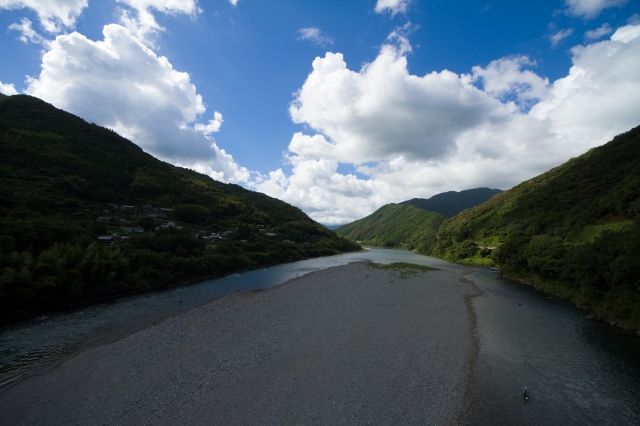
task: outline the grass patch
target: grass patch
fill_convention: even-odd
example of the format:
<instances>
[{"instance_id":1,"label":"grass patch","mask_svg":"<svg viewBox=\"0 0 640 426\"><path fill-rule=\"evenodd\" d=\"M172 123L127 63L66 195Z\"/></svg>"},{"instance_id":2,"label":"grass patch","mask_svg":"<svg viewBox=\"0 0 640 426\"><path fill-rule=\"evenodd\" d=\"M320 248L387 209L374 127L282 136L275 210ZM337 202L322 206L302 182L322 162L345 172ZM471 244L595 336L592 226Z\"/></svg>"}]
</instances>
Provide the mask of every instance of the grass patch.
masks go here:
<instances>
[{"instance_id":1,"label":"grass patch","mask_svg":"<svg viewBox=\"0 0 640 426\"><path fill-rule=\"evenodd\" d=\"M394 271L398 271L400 274L399 278L407 278L416 275L420 272L434 271L438 270L438 269L422 265L420 265L404 262L398 262L385 265L371 262L367 265L377 269L381 269Z\"/></svg>"}]
</instances>

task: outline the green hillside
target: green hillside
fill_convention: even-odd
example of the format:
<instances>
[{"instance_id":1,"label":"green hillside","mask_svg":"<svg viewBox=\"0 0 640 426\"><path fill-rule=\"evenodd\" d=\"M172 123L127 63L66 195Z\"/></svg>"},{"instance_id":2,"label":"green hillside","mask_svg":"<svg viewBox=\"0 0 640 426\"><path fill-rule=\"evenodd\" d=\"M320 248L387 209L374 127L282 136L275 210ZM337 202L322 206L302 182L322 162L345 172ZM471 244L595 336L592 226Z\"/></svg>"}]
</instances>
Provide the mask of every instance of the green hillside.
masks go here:
<instances>
[{"instance_id":1,"label":"green hillside","mask_svg":"<svg viewBox=\"0 0 640 426\"><path fill-rule=\"evenodd\" d=\"M424 250L430 249L425 244L434 241L437 230L441 223L448 219L443 214L428 212L416 207L409 205L388 204L366 217L339 228L336 232L338 236L360 242L365 245L393 248L403 248L411 250L419 246Z\"/></svg>"},{"instance_id":2,"label":"green hillside","mask_svg":"<svg viewBox=\"0 0 640 426\"><path fill-rule=\"evenodd\" d=\"M610 142L494 197L480 206L467 210L448 220L441 227L432 249L421 250L425 254L431 254L451 260L486 265L497 265L505 275L524 279L538 288L591 309L604 319L618 318L630 329L640 328L640 126L615 138Z\"/></svg>"},{"instance_id":3,"label":"green hillside","mask_svg":"<svg viewBox=\"0 0 640 426\"><path fill-rule=\"evenodd\" d=\"M428 199L416 198L399 203L402 205L412 205L427 211L440 213L450 217L454 216L463 211L481 204L503 191L499 189L479 188L474 189L464 190L459 192L453 191L437 194Z\"/></svg>"},{"instance_id":4,"label":"green hillside","mask_svg":"<svg viewBox=\"0 0 640 426\"><path fill-rule=\"evenodd\" d=\"M159 161L116 133L87 122L33 97L0 96L0 320L116 294L159 286L199 277L221 275L234 271L358 249L357 244L341 239L296 208L276 199L229 184L220 183L204 175ZM97 237L114 235L112 244Z\"/></svg>"}]
</instances>

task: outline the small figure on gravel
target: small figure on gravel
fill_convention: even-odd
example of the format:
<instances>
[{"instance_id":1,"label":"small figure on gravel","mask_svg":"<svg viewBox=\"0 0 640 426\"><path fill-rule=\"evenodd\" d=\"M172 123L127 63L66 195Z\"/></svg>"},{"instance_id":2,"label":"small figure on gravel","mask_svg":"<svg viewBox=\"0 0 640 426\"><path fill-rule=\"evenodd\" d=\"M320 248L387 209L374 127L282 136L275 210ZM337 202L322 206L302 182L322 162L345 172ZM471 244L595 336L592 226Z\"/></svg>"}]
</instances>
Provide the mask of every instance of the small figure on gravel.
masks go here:
<instances>
[{"instance_id":1,"label":"small figure on gravel","mask_svg":"<svg viewBox=\"0 0 640 426\"><path fill-rule=\"evenodd\" d=\"M528 401L529 398L528 391L527 387L525 385L523 392L523 397L525 402Z\"/></svg>"}]
</instances>

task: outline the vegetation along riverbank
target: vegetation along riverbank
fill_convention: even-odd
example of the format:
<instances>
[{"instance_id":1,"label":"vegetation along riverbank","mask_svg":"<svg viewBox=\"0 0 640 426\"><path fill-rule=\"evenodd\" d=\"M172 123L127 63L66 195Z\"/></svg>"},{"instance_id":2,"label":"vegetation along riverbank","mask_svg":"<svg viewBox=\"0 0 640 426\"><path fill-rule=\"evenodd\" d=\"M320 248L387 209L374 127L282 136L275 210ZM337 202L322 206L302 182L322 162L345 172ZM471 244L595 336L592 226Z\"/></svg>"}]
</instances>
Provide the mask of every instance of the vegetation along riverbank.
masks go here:
<instances>
[{"instance_id":1,"label":"vegetation along riverbank","mask_svg":"<svg viewBox=\"0 0 640 426\"><path fill-rule=\"evenodd\" d=\"M404 213L398 215L400 225L395 226L392 218L387 217L382 227L371 226L367 230L368 235L385 234L399 237L393 244L413 244L416 252L461 263L498 267L503 275L522 280L547 293L570 301L593 312L592 317L620 325L631 331L640 330L640 197L640 126L543 174L496 195L480 205L463 211L448 219L442 219L435 229L426 214L411 231L426 227L426 231L404 235ZM342 228L350 232L341 235L354 239L352 225ZM379 213L401 206L390 205L380 209ZM376 222L372 214L368 222Z\"/></svg>"},{"instance_id":2,"label":"vegetation along riverbank","mask_svg":"<svg viewBox=\"0 0 640 426\"><path fill-rule=\"evenodd\" d=\"M35 98L22 95L0 96L0 303L1 321L6 322L55 308L201 278L360 249L359 244L337 237L298 209L271 197L244 189L237 185L220 183L202 174L157 160L132 143L109 130L87 122Z\"/></svg>"}]
</instances>

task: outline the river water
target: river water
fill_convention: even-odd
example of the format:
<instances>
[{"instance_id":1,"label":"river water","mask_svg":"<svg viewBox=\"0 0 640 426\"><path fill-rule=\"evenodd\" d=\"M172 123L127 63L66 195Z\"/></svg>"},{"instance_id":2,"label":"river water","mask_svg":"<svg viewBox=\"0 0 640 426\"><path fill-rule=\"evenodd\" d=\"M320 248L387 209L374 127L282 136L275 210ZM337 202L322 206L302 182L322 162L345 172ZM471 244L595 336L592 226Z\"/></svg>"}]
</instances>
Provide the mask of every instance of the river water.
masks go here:
<instances>
[{"instance_id":1,"label":"river water","mask_svg":"<svg viewBox=\"0 0 640 426\"><path fill-rule=\"evenodd\" d=\"M472 305L477 317L476 335L480 346L470 393L476 402L471 417L474 425L640 425L640 339L607 324L586 319L587 312L563 301L552 298L516 281L501 279L495 271L483 270L469 276L485 294L474 299ZM526 385L531 398L525 403L522 391Z\"/></svg>"},{"instance_id":2,"label":"river water","mask_svg":"<svg viewBox=\"0 0 640 426\"><path fill-rule=\"evenodd\" d=\"M479 349L470 391L475 402L471 418L475 424L554 424L573 425L640 424L640 339L623 333L604 324L587 320L585 312L569 304L546 296L526 286L499 278L495 272L484 270L468 276L485 294L473 299L473 308L477 316L477 334ZM116 340L171 316L200 305L222 295L238 291L267 288L314 271L368 259L377 263L407 262L437 267L449 262L404 251L374 249L365 253L354 253L307 260L205 281L195 284L126 297L88 307L44 316L0 329L0 390L25 377L51 367L80 350ZM529 387L531 399L525 404L520 393L523 386Z\"/></svg>"}]
</instances>

